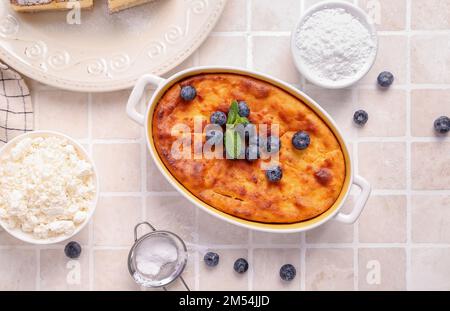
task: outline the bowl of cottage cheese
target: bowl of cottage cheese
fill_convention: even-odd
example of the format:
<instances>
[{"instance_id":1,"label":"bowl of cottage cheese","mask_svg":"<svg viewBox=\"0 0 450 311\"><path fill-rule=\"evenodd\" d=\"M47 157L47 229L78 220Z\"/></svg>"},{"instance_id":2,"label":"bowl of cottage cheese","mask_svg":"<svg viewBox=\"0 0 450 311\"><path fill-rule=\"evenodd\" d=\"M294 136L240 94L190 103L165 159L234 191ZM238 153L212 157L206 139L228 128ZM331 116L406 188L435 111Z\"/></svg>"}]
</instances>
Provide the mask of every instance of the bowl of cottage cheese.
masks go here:
<instances>
[{"instance_id":1,"label":"bowl of cottage cheese","mask_svg":"<svg viewBox=\"0 0 450 311\"><path fill-rule=\"evenodd\" d=\"M14 237L26 242L36 244L48 244L61 242L75 235L84 228L93 214L98 200L98 177L94 163L84 148L68 136L53 131L36 131L21 135L12 140L0 150L0 226Z\"/></svg>"}]
</instances>

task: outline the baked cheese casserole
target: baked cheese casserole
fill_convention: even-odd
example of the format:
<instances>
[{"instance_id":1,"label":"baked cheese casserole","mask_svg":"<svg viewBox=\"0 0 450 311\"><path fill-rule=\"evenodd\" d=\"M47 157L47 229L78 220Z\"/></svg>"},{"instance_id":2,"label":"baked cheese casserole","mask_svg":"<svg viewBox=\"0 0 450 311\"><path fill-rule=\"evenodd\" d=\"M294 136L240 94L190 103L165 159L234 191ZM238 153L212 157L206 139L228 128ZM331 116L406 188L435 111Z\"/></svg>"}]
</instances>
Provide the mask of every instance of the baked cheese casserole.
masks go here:
<instances>
[{"instance_id":1,"label":"baked cheese casserole","mask_svg":"<svg viewBox=\"0 0 450 311\"><path fill-rule=\"evenodd\" d=\"M247 220L265 223L296 223L316 217L330 208L338 198L344 183L345 175L345 164L343 152L337 139L332 131L320 117L304 103L284 90L261 80L238 74L202 74L185 79L171 86L160 99L155 108L152 119L152 134L157 153L170 173L192 194L207 204L225 213ZM272 147L278 154L278 166L272 170L263 170L260 162L265 161L259 154L255 159L194 159L194 157L178 159L172 153L172 146L179 137L171 132L176 124L185 124L194 131L194 118L201 118L203 130L208 123L222 124L228 113L228 124L231 118L256 125L266 124L270 127L273 123L279 125L279 138L273 138L271 142L277 142ZM237 117L232 115L231 109L240 109ZM202 144L207 143L207 135L202 133ZM226 144L230 143L228 136L224 135ZM191 155L196 144L192 143ZM268 143L260 141L258 146ZM230 106L234 102L240 105Z\"/></svg>"}]
</instances>

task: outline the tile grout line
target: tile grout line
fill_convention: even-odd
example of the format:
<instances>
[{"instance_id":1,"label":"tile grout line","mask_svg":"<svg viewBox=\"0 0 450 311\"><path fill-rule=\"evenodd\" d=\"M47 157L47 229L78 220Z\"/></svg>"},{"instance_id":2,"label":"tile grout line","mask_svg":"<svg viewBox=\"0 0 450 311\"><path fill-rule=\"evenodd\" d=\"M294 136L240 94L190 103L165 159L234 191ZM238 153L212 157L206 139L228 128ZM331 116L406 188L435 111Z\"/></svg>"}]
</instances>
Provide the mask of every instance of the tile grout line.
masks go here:
<instances>
[{"instance_id":1,"label":"tile grout line","mask_svg":"<svg viewBox=\"0 0 450 311\"><path fill-rule=\"evenodd\" d=\"M286 37L291 35L291 31L274 31L267 30L263 31L214 31L210 32L209 36L214 37L234 37L245 36L249 33L251 36L264 37ZM450 30L399 30L381 30L377 32L379 36L401 36L408 35L408 33L415 35L427 36L446 35L450 34Z\"/></svg>"},{"instance_id":2,"label":"tile grout line","mask_svg":"<svg viewBox=\"0 0 450 311\"><path fill-rule=\"evenodd\" d=\"M40 285L40 268L41 264L40 247L34 247L36 251L36 265L35 286L35 290L39 291L41 286ZM39 96L39 92L38 91L34 97L33 107L35 115L34 116L34 123L35 129L40 129L40 115L38 107L39 106L39 102L38 100Z\"/></svg>"},{"instance_id":3,"label":"tile grout line","mask_svg":"<svg viewBox=\"0 0 450 311\"><path fill-rule=\"evenodd\" d=\"M446 90L450 89L450 84L446 83L439 84L417 83L412 83L408 86L405 81L405 83L400 83L392 85L388 88L391 90L402 90L406 91L408 88L413 89L417 89ZM379 88L376 84L364 82L365 81L361 81L354 85L352 85L340 90L344 91L348 91L353 89L362 90L379 90ZM306 85L308 89L317 91L321 91L326 90L307 81ZM290 82L286 82L294 87L298 88L302 87L300 83ZM430 137L435 137L433 136L427 136Z\"/></svg>"},{"instance_id":4,"label":"tile grout line","mask_svg":"<svg viewBox=\"0 0 450 311\"><path fill-rule=\"evenodd\" d=\"M306 291L306 232L302 232L301 234L300 253L300 290L302 291Z\"/></svg>"},{"instance_id":5,"label":"tile grout line","mask_svg":"<svg viewBox=\"0 0 450 311\"><path fill-rule=\"evenodd\" d=\"M247 64L246 64L248 69L253 69L253 39L251 33L251 26L252 14L251 10L253 2L253 0L248 0L246 3L246 28L245 35L247 42L246 60Z\"/></svg>"},{"instance_id":6,"label":"tile grout line","mask_svg":"<svg viewBox=\"0 0 450 311\"><path fill-rule=\"evenodd\" d=\"M353 262L354 276L353 280L354 280L353 286L355 291L359 289L359 229L359 219L357 219L353 225ZM355 132L355 141L352 145L353 158L353 162L355 166L354 169L354 176L359 174L359 141L360 137L358 132ZM353 110L355 110L357 106L359 97L356 89L352 91L352 100Z\"/></svg>"},{"instance_id":7,"label":"tile grout line","mask_svg":"<svg viewBox=\"0 0 450 311\"><path fill-rule=\"evenodd\" d=\"M353 258L354 280L354 289L355 291L359 289L359 228L359 216L353 225ZM359 133L355 133L355 142L352 143L353 161L355 164L355 168L354 170L356 174L359 174L359 147L360 137ZM357 105L359 96L359 92L360 86L352 90L352 98L353 110L355 110ZM359 0L354 0L353 3L359 7ZM379 34L379 31L376 32Z\"/></svg>"},{"instance_id":8,"label":"tile grout line","mask_svg":"<svg viewBox=\"0 0 450 311\"><path fill-rule=\"evenodd\" d=\"M194 246L194 261L195 259L194 266L194 288L196 291L200 290L200 255L198 246L199 244L199 214L200 212L198 208L196 208L195 211L194 228L195 232L194 241L195 245ZM194 57L193 61L195 66L198 66L200 63L200 55L198 50L194 53ZM178 192L177 195L179 195Z\"/></svg>"},{"instance_id":9,"label":"tile grout line","mask_svg":"<svg viewBox=\"0 0 450 311\"><path fill-rule=\"evenodd\" d=\"M306 243L305 248L308 249L351 249L355 246L350 242L348 243ZM219 250L236 249L245 249L249 244L219 244L199 245L192 243L186 243L187 245L201 249L215 249ZM359 247L364 248L371 248L375 249L382 248L406 248L408 243L388 243L366 242L364 243L359 243ZM254 249L266 248L283 249L283 248L290 249L301 249L298 243L275 244L265 243L256 243L252 245ZM411 243L411 249L427 249L431 248L442 249L450 249L450 243ZM36 250L36 245L16 245L12 244L10 245L1 245L0 250L9 250L13 249L22 250ZM129 246L100 245L91 247L95 250L130 250ZM46 245L45 250L64 250L64 245ZM88 244L81 244L85 247L88 247Z\"/></svg>"},{"instance_id":10,"label":"tile grout line","mask_svg":"<svg viewBox=\"0 0 450 311\"><path fill-rule=\"evenodd\" d=\"M147 156L146 141L145 136L146 138L145 128L141 126L140 133L140 147L141 161L140 165L141 169L141 193L140 193L142 208L141 213L142 221L147 221L147 211L146 213L147 205L148 188L147 179ZM141 102L141 109L146 110L146 106L145 102Z\"/></svg>"},{"instance_id":11,"label":"tile grout line","mask_svg":"<svg viewBox=\"0 0 450 311\"><path fill-rule=\"evenodd\" d=\"M146 148L146 138L145 127L141 127L140 132L140 152L141 160L140 158L141 190L140 196L141 202L141 221L147 221L147 191L148 187L147 182L147 162L146 155L147 157ZM146 111L146 99L142 103L142 98L140 104L142 111ZM145 291L148 289L142 286L137 285L141 291ZM147 93L144 91L144 98L146 98ZM131 242L135 244L135 241ZM130 277L131 279L131 274Z\"/></svg>"},{"instance_id":12,"label":"tile grout line","mask_svg":"<svg viewBox=\"0 0 450 311\"><path fill-rule=\"evenodd\" d=\"M198 247L199 243L199 209L195 209L195 213L194 228L196 233L194 237L194 244L195 242L194 249L195 250L194 255L195 264L194 267L194 287L197 292L200 288L200 256Z\"/></svg>"},{"instance_id":13,"label":"tile grout line","mask_svg":"<svg viewBox=\"0 0 450 311\"><path fill-rule=\"evenodd\" d=\"M40 263L41 259L40 261L41 256L40 251L40 247L36 247L36 251L35 251L37 267L36 268L35 288L36 291L40 291L41 288L40 283L40 273L41 275L40 266L41 266Z\"/></svg>"},{"instance_id":14,"label":"tile grout line","mask_svg":"<svg viewBox=\"0 0 450 311\"><path fill-rule=\"evenodd\" d=\"M305 291L306 291L306 233L302 231L301 235L300 246L300 290ZM306 83L306 79L302 74L300 77L300 87L302 91L304 91ZM305 10L305 0L301 0L300 5L300 16L302 15Z\"/></svg>"},{"instance_id":15,"label":"tile grout line","mask_svg":"<svg viewBox=\"0 0 450 311\"><path fill-rule=\"evenodd\" d=\"M411 87L410 89L411 81L411 23L412 15L411 0L407 0L406 5L406 28L407 34L406 77L407 81L406 82L407 86L406 91L406 185L407 189L406 202L406 232L407 236L406 251L406 265L405 282L406 290L410 290L411 268L411 252L412 230L411 189L412 189L411 160L411 145L412 147L411 138Z\"/></svg>"},{"instance_id":16,"label":"tile grout line","mask_svg":"<svg viewBox=\"0 0 450 311\"><path fill-rule=\"evenodd\" d=\"M248 0L246 3L246 30L247 50L246 65L248 69L253 69L253 39L251 35L252 21L252 10L253 0ZM250 268L248 272L248 276L247 285L248 290L253 290L254 284L253 285L254 275L254 269L253 260L254 256L253 241L253 234L252 230L248 230L248 238L247 245L248 243L247 249L248 261L250 264Z\"/></svg>"},{"instance_id":17,"label":"tile grout line","mask_svg":"<svg viewBox=\"0 0 450 311\"><path fill-rule=\"evenodd\" d=\"M358 139L358 141L363 143L380 142L380 143L387 142L405 142L408 138L410 142L450 142L450 136L449 138L433 137L414 138L405 136L406 137L370 137L362 138ZM352 142L352 139L347 140L351 142Z\"/></svg>"},{"instance_id":18,"label":"tile grout line","mask_svg":"<svg viewBox=\"0 0 450 311\"><path fill-rule=\"evenodd\" d=\"M250 264L249 274L248 279L248 290L250 291L254 290L254 281L253 283L254 277L254 256L253 237L253 232L252 230L248 230L248 256L248 261Z\"/></svg>"},{"instance_id":19,"label":"tile grout line","mask_svg":"<svg viewBox=\"0 0 450 311\"><path fill-rule=\"evenodd\" d=\"M89 290L94 290L94 219L92 218L88 226L88 230L89 260ZM88 147L88 151L93 159L93 151L92 134L93 130L92 115L92 93L88 93L88 144L87 142ZM98 184L98 191L100 191L100 188Z\"/></svg>"}]
</instances>

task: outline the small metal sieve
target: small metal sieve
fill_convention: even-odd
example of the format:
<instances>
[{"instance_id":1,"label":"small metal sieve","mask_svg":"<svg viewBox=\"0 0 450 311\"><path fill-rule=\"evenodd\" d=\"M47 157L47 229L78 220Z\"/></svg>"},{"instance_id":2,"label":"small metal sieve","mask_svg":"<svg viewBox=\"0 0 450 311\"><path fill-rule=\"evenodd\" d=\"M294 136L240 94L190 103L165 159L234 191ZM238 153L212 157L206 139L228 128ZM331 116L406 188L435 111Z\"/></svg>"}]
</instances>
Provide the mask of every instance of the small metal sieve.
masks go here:
<instances>
[{"instance_id":1,"label":"small metal sieve","mask_svg":"<svg viewBox=\"0 0 450 311\"><path fill-rule=\"evenodd\" d=\"M132 277L138 285L151 288L158 288L162 287L165 290L167 290L166 286L173 282L179 277L186 290L191 291L181 275L184 270L187 263L187 257L188 257L186 244L184 242L179 236L171 232L157 230L148 222L141 222L136 225L134 229L134 238L135 242L129 253L128 260L128 268ZM160 241L165 240L165 242L174 246L177 252L177 257L176 261L168 263L162 266L160 271L155 275L149 275L139 270L136 259L143 242L151 243L152 239ZM151 231L138 238L138 228L143 225L148 226L151 230Z\"/></svg>"}]
</instances>

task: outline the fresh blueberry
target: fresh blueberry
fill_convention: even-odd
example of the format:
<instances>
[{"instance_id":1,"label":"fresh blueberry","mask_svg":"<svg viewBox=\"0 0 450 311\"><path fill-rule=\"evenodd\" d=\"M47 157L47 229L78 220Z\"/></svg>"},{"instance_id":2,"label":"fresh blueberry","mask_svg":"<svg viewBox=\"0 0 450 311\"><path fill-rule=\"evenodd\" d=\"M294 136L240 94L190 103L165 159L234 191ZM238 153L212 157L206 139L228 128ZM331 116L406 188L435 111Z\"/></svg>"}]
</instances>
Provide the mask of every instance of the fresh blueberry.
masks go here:
<instances>
[{"instance_id":1,"label":"fresh blueberry","mask_svg":"<svg viewBox=\"0 0 450 311\"><path fill-rule=\"evenodd\" d=\"M211 130L206 132L206 143L210 145L213 145L221 143L223 140L223 135L222 131L215 130Z\"/></svg>"},{"instance_id":2,"label":"fresh blueberry","mask_svg":"<svg viewBox=\"0 0 450 311\"><path fill-rule=\"evenodd\" d=\"M197 94L196 90L193 86L187 85L188 86L184 86L181 88L181 92L180 94L181 98L185 101L191 101L195 98Z\"/></svg>"},{"instance_id":3,"label":"fresh blueberry","mask_svg":"<svg viewBox=\"0 0 450 311\"><path fill-rule=\"evenodd\" d=\"M258 146L256 145L250 145L246 148L245 155L246 160L251 161L253 161L259 158L260 157L259 150Z\"/></svg>"},{"instance_id":4,"label":"fresh blueberry","mask_svg":"<svg viewBox=\"0 0 450 311\"><path fill-rule=\"evenodd\" d=\"M74 259L79 257L81 253L82 249L79 243L78 243L74 241L70 241L65 247L64 251L67 257Z\"/></svg>"},{"instance_id":5,"label":"fresh blueberry","mask_svg":"<svg viewBox=\"0 0 450 311\"><path fill-rule=\"evenodd\" d=\"M359 110L355 112L353 118L354 121L357 125L362 126L366 124L368 120L368 114L366 111L362 110Z\"/></svg>"},{"instance_id":6,"label":"fresh blueberry","mask_svg":"<svg viewBox=\"0 0 450 311\"><path fill-rule=\"evenodd\" d=\"M279 151L281 147L281 142L277 136L269 136L267 139L267 152L271 153L275 153Z\"/></svg>"},{"instance_id":7,"label":"fresh blueberry","mask_svg":"<svg viewBox=\"0 0 450 311\"><path fill-rule=\"evenodd\" d=\"M282 170L280 166L275 166L266 170L266 176L270 182L276 182L280 181L283 175Z\"/></svg>"},{"instance_id":8,"label":"fresh blueberry","mask_svg":"<svg viewBox=\"0 0 450 311\"><path fill-rule=\"evenodd\" d=\"M446 116L442 116L435 120L434 124L434 128L436 131L437 132L441 134L445 134L449 132L450 130L450 118Z\"/></svg>"},{"instance_id":9,"label":"fresh blueberry","mask_svg":"<svg viewBox=\"0 0 450 311\"><path fill-rule=\"evenodd\" d=\"M213 113L210 118L210 122L213 124L217 124L221 126L225 125L227 121L227 117L225 113L221 111L217 111Z\"/></svg>"},{"instance_id":10,"label":"fresh blueberry","mask_svg":"<svg viewBox=\"0 0 450 311\"><path fill-rule=\"evenodd\" d=\"M290 264L285 264L280 268L280 272L279 273L282 280L287 281L291 281L295 278L296 274L296 270L294 266Z\"/></svg>"},{"instance_id":11,"label":"fresh blueberry","mask_svg":"<svg viewBox=\"0 0 450 311\"><path fill-rule=\"evenodd\" d=\"M239 111L238 112L241 117L249 117L250 111L250 110L246 102L244 101L239 101L238 104Z\"/></svg>"},{"instance_id":12,"label":"fresh blueberry","mask_svg":"<svg viewBox=\"0 0 450 311\"><path fill-rule=\"evenodd\" d=\"M303 131L299 131L294 134L292 138L292 143L295 148L299 150L303 150L307 148L310 144L310 137L308 133Z\"/></svg>"},{"instance_id":13,"label":"fresh blueberry","mask_svg":"<svg viewBox=\"0 0 450 311\"><path fill-rule=\"evenodd\" d=\"M213 267L218 265L219 261L219 256L217 253L211 252L207 252L204 256L204 261L207 266Z\"/></svg>"},{"instance_id":14,"label":"fresh blueberry","mask_svg":"<svg viewBox=\"0 0 450 311\"><path fill-rule=\"evenodd\" d=\"M238 273L245 273L248 269L249 265L247 261L243 258L240 258L236 260L234 264L234 270Z\"/></svg>"},{"instance_id":15,"label":"fresh blueberry","mask_svg":"<svg viewBox=\"0 0 450 311\"><path fill-rule=\"evenodd\" d=\"M378 83L381 87L388 87L393 83L394 79L394 77L392 73L387 71L384 71L380 73L377 79Z\"/></svg>"}]
</instances>

